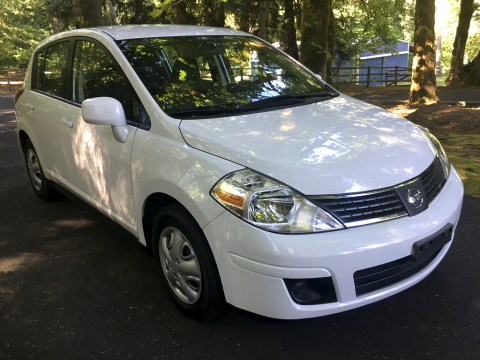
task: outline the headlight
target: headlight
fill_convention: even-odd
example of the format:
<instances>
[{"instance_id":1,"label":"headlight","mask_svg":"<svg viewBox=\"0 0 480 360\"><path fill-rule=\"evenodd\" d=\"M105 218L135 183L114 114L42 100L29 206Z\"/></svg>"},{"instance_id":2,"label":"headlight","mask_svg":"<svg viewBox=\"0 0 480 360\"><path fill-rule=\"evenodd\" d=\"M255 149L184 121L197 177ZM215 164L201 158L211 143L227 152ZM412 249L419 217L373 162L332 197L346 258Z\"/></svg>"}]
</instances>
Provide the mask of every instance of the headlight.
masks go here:
<instances>
[{"instance_id":1,"label":"headlight","mask_svg":"<svg viewBox=\"0 0 480 360\"><path fill-rule=\"evenodd\" d=\"M450 171L450 166L451 166L446 154L441 144L437 138L432 134L430 132L427 128L420 126L417 125L420 130L426 135L435 149L437 154L439 157L442 163L445 174L445 176L447 179Z\"/></svg>"},{"instance_id":2,"label":"headlight","mask_svg":"<svg viewBox=\"0 0 480 360\"><path fill-rule=\"evenodd\" d=\"M285 233L309 233L343 229L342 223L289 187L276 182L249 169L245 169L228 175L217 183L211 191L211 195L224 207L235 215L258 227L274 232Z\"/></svg>"}]
</instances>

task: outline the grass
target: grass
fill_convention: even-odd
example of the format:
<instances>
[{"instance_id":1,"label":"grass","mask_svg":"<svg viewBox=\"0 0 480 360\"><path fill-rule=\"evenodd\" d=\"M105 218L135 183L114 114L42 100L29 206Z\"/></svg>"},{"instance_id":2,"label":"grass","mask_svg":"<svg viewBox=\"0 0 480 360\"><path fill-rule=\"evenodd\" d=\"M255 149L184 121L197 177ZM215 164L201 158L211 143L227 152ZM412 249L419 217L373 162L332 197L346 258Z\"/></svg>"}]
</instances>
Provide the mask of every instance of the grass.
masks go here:
<instances>
[{"instance_id":1,"label":"grass","mask_svg":"<svg viewBox=\"0 0 480 360\"><path fill-rule=\"evenodd\" d=\"M465 194L477 197L480 197L480 135L469 135L467 134L461 135L452 134L441 140L448 157L464 182L465 190Z\"/></svg>"}]
</instances>

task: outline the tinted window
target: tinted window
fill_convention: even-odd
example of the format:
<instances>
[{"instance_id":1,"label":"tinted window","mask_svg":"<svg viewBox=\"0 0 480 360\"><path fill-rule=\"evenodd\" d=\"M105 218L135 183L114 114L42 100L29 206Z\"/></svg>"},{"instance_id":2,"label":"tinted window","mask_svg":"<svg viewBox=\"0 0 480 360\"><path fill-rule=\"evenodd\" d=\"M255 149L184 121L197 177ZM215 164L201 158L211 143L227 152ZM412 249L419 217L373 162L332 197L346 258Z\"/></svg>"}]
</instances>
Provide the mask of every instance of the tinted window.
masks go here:
<instances>
[{"instance_id":1,"label":"tinted window","mask_svg":"<svg viewBox=\"0 0 480 360\"><path fill-rule=\"evenodd\" d=\"M32 88L34 89L43 90L43 84L42 86L43 79L43 75L44 67L45 63L46 49L44 49L39 52L38 52L37 56L36 63L33 74L33 79Z\"/></svg>"},{"instance_id":2,"label":"tinted window","mask_svg":"<svg viewBox=\"0 0 480 360\"><path fill-rule=\"evenodd\" d=\"M41 82L39 89L44 91L50 94L59 96L67 99L68 66L67 61L69 45L69 41L58 43L47 48L46 53L43 75L43 79L39 79ZM42 59L40 59L40 66L42 62Z\"/></svg>"},{"instance_id":3,"label":"tinted window","mask_svg":"<svg viewBox=\"0 0 480 360\"><path fill-rule=\"evenodd\" d=\"M148 121L144 109L125 75L117 63L103 47L97 43L86 41L77 41L75 45L73 72L73 102L81 103L86 99L97 97L111 97L116 99L122 103L127 119L131 120L144 124Z\"/></svg>"}]
</instances>

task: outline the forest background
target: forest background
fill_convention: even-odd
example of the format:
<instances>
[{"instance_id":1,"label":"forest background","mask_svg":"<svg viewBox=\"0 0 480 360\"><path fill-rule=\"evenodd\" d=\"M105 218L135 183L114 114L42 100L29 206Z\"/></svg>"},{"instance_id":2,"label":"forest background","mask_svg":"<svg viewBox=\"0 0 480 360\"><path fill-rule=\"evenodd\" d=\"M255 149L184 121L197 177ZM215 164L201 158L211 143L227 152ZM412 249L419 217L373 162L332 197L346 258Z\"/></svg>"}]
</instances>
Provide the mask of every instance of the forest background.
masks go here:
<instances>
[{"instance_id":1,"label":"forest background","mask_svg":"<svg viewBox=\"0 0 480 360\"><path fill-rule=\"evenodd\" d=\"M120 24L194 24L235 28L254 34L270 42L279 42L282 49L297 59L300 50L300 61L317 73L330 74L332 61L359 61L358 55L366 51L376 51L387 48L394 48L396 40L406 40L413 44L415 5L416 0L208 0L1 0L0 13L0 70L26 67L34 48L42 39L59 32L75 28ZM452 53L461 8L473 5L473 12L470 16L468 35L464 48L463 63L471 61L480 50L480 6L472 0L435 0L435 33L437 38L441 36L441 62L444 73L448 73L452 63Z\"/></svg>"}]
</instances>

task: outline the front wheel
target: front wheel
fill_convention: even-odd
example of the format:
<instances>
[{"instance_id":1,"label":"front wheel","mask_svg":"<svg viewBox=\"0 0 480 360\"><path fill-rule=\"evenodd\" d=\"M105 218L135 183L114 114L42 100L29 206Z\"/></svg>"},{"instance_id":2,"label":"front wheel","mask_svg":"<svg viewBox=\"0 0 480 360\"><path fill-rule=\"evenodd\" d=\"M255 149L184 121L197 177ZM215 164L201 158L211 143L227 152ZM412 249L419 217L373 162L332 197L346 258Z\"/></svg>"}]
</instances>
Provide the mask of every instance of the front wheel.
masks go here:
<instances>
[{"instance_id":1,"label":"front wheel","mask_svg":"<svg viewBox=\"0 0 480 360\"><path fill-rule=\"evenodd\" d=\"M192 317L208 320L212 319L221 314L224 304L224 297L220 279L213 255L203 232L194 219L180 204L173 204L162 209L155 219L153 235L153 248L154 256L162 274L162 280L167 291L174 302L183 312Z\"/></svg>"}]
</instances>

